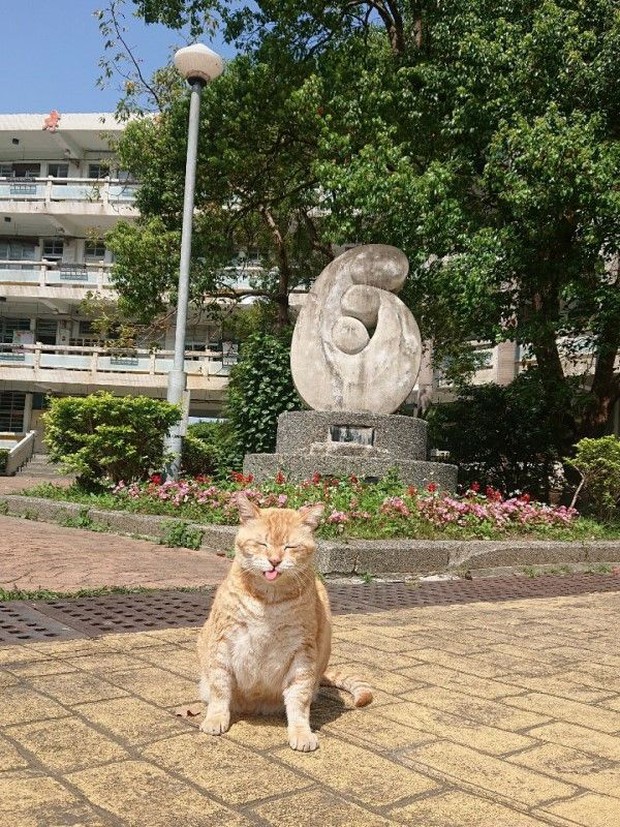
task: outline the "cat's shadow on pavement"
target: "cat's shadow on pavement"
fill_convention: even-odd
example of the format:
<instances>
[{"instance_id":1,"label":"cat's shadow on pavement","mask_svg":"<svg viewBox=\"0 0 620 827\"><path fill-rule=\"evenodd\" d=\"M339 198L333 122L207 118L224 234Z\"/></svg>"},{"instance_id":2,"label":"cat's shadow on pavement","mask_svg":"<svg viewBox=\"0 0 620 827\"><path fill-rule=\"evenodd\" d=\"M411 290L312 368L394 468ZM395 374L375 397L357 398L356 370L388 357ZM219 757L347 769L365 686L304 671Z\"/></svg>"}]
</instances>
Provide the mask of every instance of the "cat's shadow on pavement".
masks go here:
<instances>
[{"instance_id":1,"label":"cat's shadow on pavement","mask_svg":"<svg viewBox=\"0 0 620 827\"><path fill-rule=\"evenodd\" d=\"M310 723L312 731L320 731L323 726L337 720L344 714L351 712L355 709L350 703L346 703L339 691L330 687L321 687L317 698L313 703L311 708ZM284 712L272 715L233 715L231 721L231 727L240 722L246 722L252 726L258 728L276 725L286 727L286 718ZM188 722L193 726L198 727L203 717L201 713L206 710L206 706L201 702L196 702L177 709L176 714L189 719ZM187 711L191 710L191 714L183 714L182 710Z\"/></svg>"}]
</instances>

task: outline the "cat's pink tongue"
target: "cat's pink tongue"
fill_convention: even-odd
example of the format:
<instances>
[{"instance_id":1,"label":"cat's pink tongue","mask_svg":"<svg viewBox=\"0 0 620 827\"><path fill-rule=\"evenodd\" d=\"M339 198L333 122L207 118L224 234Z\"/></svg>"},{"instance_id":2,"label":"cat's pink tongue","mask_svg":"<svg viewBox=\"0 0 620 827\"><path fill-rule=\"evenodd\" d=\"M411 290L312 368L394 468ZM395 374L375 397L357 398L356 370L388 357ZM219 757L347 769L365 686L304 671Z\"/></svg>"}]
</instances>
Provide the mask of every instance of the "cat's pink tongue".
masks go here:
<instances>
[{"instance_id":1,"label":"cat's pink tongue","mask_svg":"<svg viewBox=\"0 0 620 827\"><path fill-rule=\"evenodd\" d=\"M279 575L279 572L275 569L269 571L265 571L264 574L267 580L272 581L276 579Z\"/></svg>"}]
</instances>

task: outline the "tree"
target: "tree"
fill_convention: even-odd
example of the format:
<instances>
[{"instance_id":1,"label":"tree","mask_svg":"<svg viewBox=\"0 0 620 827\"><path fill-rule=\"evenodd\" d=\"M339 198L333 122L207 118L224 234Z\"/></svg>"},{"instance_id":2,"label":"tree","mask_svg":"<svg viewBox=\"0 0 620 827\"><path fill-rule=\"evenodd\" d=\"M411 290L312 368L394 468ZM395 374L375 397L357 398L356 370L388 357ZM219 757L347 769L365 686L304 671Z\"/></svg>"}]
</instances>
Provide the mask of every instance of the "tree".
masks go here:
<instances>
[{"instance_id":1,"label":"tree","mask_svg":"<svg viewBox=\"0 0 620 827\"><path fill-rule=\"evenodd\" d=\"M490 486L505 493L525 492L543 501L547 499L551 488L563 486L555 479L558 466L571 447L572 435L565 430L566 412L574 404L575 394L561 385L550 397L538 371L529 369L508 386L489 384L462 388L454 401L432 406L427 414L430 442L436 447L450 452L450 460L459 466L459 483L467 488L476 483L484 487Z\"/></svg>"},{"instance_id":2,"label":"tree","mask_svg":"<svg viewBox=\"0 0 620 827\"><path fill-rule=\"evenodd\" d=\"M283 330L288 323L288 295L294 287L308 284L331 258L331 248L320 239L320 190L312 169L316 113L307 110L297 86L274 86L272 68L250 57L238 57L221 78L203 91L196 193L191 284L193 301L200 303L214 293L235 299L247 294L267 298L277 305L277 326ZM118 146L119 161L142 182L136 201L141 213L136 225L120 222L106 238L116 257L113 279L129 311L143 318L163 311L168 294L173 293L177 279L187 124L187 98L183 95L155 119L140 119L129 124ZM237 257L240 251L253 251L251 277L242 289L231 290L231 285L243 272L244 260Z\"/></svg>"},{"instance_id":3,"label":"tree","mask_svg":"<svg viewBox=\"0 0 620 827\"><path fill-rule=\"evenodd\" d=\"M569 423L576 437L601 431L620 392L615 363L620 343L620 289L617 253L620 245L620 193L616 179L620 161L620 9L614 0L458 0L454 2L378 0L324 4L314 0L264 0L256 5L213 3L203 0L135 0L134 7L150 21L190 20L198 27L203 15L218 15L227 36L247 52L238 65L264 94L257 96L279 125L275 131L264 121L251 120L259 138L256 159L261 170L267 158L279 159L281 144L295 154L278 166L282 179L292 158L300 159L304 172L302 192L322 194L306 213L322 209L321 240L393 242L408 254L412 267L407 299L419 320L424 335L433 338L438 362L463 351L466 340L517 340L535 361L547 396L570 384L570 373L581 373L587 401ZM243 96L232 123L247 125L254 98ZM228 142L243 139L243 129L223 129L221 151L237 154ZM209 154L203 159L222 172L232 169ZM251 169L254 148L240 141L249 150L243 170ZM247 191L239 186L233 192L245 202ZM276 134L280 139L264 143L263 136Z\"/></svg>"},{"instance_id":4,"label":"tree","mask_svg":"<svg viewBox=\"0 0 620 827\"><path fill-rule=\"evenodd\" d=\"M179 421L181 414L179 408L167 402L140 396L117 397L110 393L103 392L84 397L53 398L45 415L46 441L51 459L62 464L67 470L78 473L78 480L84 487L96 489L111 481L115 483L146 479L151 472L161 470L164 460L164 439L171 426Z\"/></svg>"},{"instance_id":5,"label":"tree","mask_svg":"<svg viewBox=\"0 0 620 827\"><path fill-rule=\"evenodd\" d=\"M620 18L617 4L608 0L592 3L575 0L494 3L466 1L447 4L420 4L422 24L395 48L393 38L363 87L372 105L360 107L352 95L333 122L347 124L348 139L342 129L323 134L320 180L332 199L326 206L336 223L359 238L390 241L403 248L414 263L408 301L420 317L423 330L434 337L439 359L459 348L462 339L515 339L534 357L548 393L569 380L567 374L580 368L579 356L588 355L594 372L587 403L575 424L576 433L592 433L604 426L620 388L614 364L620 342L620 294L617 259L620 237L620 198L616 179L620 161L618 86L620 71L612 55L620 44ZM567 371L563 355L575 365Z\"/></svg>"}]
</instances>

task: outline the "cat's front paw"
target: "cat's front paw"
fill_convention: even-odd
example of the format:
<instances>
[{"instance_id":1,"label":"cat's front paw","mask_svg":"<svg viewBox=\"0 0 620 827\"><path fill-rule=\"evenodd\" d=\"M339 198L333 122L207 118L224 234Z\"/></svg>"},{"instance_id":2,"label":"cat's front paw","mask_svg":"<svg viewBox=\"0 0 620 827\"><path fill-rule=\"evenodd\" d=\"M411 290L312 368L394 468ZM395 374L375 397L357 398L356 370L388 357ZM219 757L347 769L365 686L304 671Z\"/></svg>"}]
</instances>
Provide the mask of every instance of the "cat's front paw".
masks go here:
<instances>
[{"instance_id":1,"label":"cat's front paw","mask_svg":"<svg viewBox=\"0 0 620 827\"><path fill-rule=\"evenodd\" d=\"M224 733L229 729L230 721L230 716L223 713L217 713L212 715L208 714L207 715L200 725L200 730L211 735L220 735Z\"/></svg>"},{"instance_id":2,"label":"cat's front paw","mask_svg":"<svg viewBox=\"0 0 620 827\"><path fill-rule=\"evenodd\" d=\"M319 740L317 735L308 729L301 730L297 728L293 730L289 730L289 744L293 750L308 752L315 751L319 746Z\"/></svg>"}]
</instances>

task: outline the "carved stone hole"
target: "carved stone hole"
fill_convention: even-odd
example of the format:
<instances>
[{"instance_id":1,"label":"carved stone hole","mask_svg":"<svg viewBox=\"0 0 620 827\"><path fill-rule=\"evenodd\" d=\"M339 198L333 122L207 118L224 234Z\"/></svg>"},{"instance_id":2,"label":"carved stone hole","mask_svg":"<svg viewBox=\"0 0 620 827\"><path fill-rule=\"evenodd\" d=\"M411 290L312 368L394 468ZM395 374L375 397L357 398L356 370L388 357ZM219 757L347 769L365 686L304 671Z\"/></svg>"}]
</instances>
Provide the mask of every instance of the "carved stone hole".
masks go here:
<instances>
[{"instance_id":1,"label":"carved stone hole","mask_svg":"<svg viewBox=\"0 0 620 827\"><path fill-rule=\"evenodd\" d=\"M374 428L366 427L354 427L346 425L331 425L329 430L330 432L330 439L332 442L345 443L353 443L366 446L374 446L375 431Z\"/></svg>"}]
</instances>

